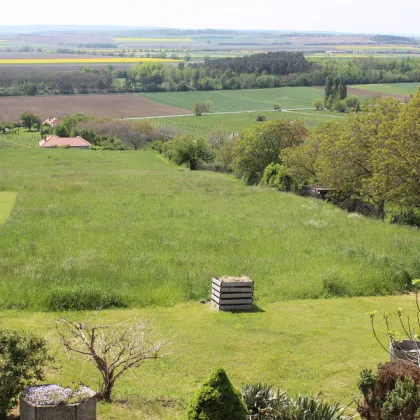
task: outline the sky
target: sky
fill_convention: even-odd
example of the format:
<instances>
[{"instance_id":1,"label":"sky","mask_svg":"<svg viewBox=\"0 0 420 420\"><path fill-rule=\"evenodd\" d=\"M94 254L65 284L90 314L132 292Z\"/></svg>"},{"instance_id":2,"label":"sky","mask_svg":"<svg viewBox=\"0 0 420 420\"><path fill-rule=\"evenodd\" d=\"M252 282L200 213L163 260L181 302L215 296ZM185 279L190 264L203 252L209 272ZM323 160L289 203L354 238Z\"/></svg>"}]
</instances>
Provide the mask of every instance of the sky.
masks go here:
<instances>
[{"instance_id":1,"label":"sky","mask_svg":"<svg viewBox=\"0 0 420 420\"><path fill-rule=\"evenodd\" d=\"M2 1L0 20L0 33L2 25L32 25L36 24L99 25L154 26L177 28L251 29L295 30L314 31L330 31L360 33L375 33L420 35L419 15L420 11L420 0L267 0L263 1L241 0L212 0L208 1L188 0L120 0L116 1L92 0L74 0L64 3L41 0Z\"/></svg>"}]
</instances>

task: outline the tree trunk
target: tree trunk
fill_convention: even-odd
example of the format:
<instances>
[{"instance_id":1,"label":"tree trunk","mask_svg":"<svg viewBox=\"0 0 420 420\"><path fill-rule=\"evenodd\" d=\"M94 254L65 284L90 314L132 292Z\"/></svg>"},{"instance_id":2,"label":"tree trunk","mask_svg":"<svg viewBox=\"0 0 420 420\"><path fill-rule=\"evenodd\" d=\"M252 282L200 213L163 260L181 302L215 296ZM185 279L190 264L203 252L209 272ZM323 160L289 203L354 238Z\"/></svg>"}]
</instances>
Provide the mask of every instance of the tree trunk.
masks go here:
<instances>
[{"instance_id":1,"label":"tree trunk","mask_svg":"<svg viewBox=\"0 0 420 420\"><path fill-rule=\"evenodd\" d=\"M99 398L106 402L111 402L111 395L114 385L114 381L112 380L105 384L102 390L99 394Z\"/></svg>"},{"instance_id":2,"label":"tree trunk","mask_svg":"<svg viewBox=\"0 0 420 420\"><path fill-rule=\"evenodd\" d=\"M380 201L377 206L377 215L380 219L384 219L385 215L385 200L380 200Z\"/></svg>"}]
</instances>

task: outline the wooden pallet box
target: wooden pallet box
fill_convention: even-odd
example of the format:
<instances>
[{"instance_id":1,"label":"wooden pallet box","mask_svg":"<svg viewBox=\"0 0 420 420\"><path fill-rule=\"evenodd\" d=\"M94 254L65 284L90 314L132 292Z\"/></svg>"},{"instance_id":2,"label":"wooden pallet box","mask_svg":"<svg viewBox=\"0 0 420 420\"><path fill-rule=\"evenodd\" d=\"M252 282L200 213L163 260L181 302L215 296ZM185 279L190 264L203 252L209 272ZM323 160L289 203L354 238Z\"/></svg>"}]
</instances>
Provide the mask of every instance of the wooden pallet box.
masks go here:
<instances>
[{"instance_id":1,"label":"wooden pallet box","mask_svg":"<svg viewBox=\"0 0 420 420\"><path fill-rule=\"evenodd\" d=\"M219 278L212 278L212 294L211 299L218 309L227 311L236 310L248 310L253 308L253 302L254 282L247 277L223 277Z\"/></svg>"}]
</instances>

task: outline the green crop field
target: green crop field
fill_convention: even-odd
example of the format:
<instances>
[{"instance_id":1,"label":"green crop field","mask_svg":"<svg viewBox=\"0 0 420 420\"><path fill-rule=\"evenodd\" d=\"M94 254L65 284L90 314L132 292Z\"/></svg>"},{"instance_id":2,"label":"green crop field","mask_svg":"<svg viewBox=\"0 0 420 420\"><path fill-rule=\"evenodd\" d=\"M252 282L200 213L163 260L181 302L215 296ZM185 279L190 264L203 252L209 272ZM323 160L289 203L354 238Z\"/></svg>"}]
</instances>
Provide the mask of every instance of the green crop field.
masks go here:
<instances>
[{"instance_id":1,"label":"green crop field","mask_svg":"<svg viewBox=\"0 0 420 420\"><path fill-rule=\"evenodd\" d=\"M363 90L367 90L376 92L381 93L392 94L409 95L416 92L416 90L420 87L420 83L416 82L417 83L408 83L386 84L375 84L357 85L353 85L350 87Z\"/></svg>"},{"instance_id":2,"label":"green crop field","mask_svg":"<svg viewBox=\"0 0 420 420\"><path fill-rule=\"evenodd\" d=\"M30 148L34 148L39 147L39 142L41 137L39 132L31 132L25 131L21 129L19 134L15 132L3 135L0 134L0 149L7 149Z\"/></svg>"},{"instance_id":3,"label":"green crop field","mask_svg":"<svg viewBox=\"0 0 420 420\"><path fill-rule=\"evenodd\" d=\"M167 349L170 353L168 357L160 360L151 360L121 379L115 386L115 401L111 404L99 404L98 420L164 420L185 419L186 406L195 391L215 367L223 366L235 386L239 388L245 383L266 382L294 393L316 394L322 392L322 397L346 404L360 397L356 386L360 371L365 368L374 369L378 363L386 361L389 357L376 342L370 330L370 323L367 312L375 309L394 312L398 307L412 310L415 304L411 296L394 297L324 299L288 301L261 305L258 312L233 314L216 312L207 306L196 303L180 304L170 308L152 308L104 311L97 322L132 321L136 319L149 319L156 328L157 337L167 337L171 342ZM82 382L97 390L98 376L90 364L84 364L78 356L69 357L58 342L55 330L56 313L37 313L22 311L0 311L0 323L12 328L30 330L45 337L57 357L47 372L46 383L68 384ZM86 313L71 313L70 318L82 320L86 318ZM380 329L380 336L386 344L385 329Z\"/></svg>"},{"instance_id":4,"label":"green crop field","mask_svg":"<svg viewBox=\"0 0 420 420\"><path fill-rule=\"evenodd\" d=\"M283 108L308 108L312 107L312 100L316 98L322 98L324 92L319 89L308 87L285 87L281 88L210 91L174 92L150 93L141 93L140 96L157 102L190 110L194 103L210 100L212 103L211 112L217 112L242 111L249 111L272 110L274 104L278 103Z\"/></svg>"},{"instance_id":5,"label":"green crop field","mask_svg":"<svg viewBox=\"0 0 420 420\"><path fill-rule=\"evenodd\" d=\"M300 120L304 121L306 128L312 130L320 122L325 122L333 118L344 118L339 114L325 111L303 110L305 111L281 112L268 111L264 112L246 112L235 114L218 114L199 116L162 118L158 120L162 125L169 124L195 134L206 134L214 130L222 130L232 132L239 133L253 125L258 124L257 119L257 115L264 115L267 119L282 118L292 120Z\"/></svg>"},{"instance_id":6,"label":"green crop field","mask_svg":"<svg viewBox=\"0 0 420 420\"><path fill-rule=\"evenodd\" d=\"M48 309L52 304L52 290L58 288L64 293L82 293L93 290L105 296L110 291L116 292L116 303L137 307L152 305L170 305L180 302L208 297L208 282L211 275L248 274L259 283L256 298L261 303L286 299L317 298L333 294L356 296L392 293L405 287L406 276L419 276L418 252L420 237L418 230L383 223L348 214L326 203L260 188L248 187L230 177L208 172L193 172L165 163L150 152L120 152L36 149L0 151L1 166L0 190L19 192L15 208L0 236L0 278L1 308Z\"/></svg>"}]
</instances>

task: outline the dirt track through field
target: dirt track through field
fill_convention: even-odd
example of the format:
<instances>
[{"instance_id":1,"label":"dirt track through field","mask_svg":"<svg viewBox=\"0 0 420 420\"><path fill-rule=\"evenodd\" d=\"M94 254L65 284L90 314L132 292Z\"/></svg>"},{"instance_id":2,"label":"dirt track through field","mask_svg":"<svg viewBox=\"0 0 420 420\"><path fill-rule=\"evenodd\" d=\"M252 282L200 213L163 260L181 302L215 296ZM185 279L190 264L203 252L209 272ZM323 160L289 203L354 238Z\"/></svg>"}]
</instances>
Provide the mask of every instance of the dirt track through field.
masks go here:
<instances>
[{"instance_id":1,"label":"dirt track through field","mask_svg":"<svg viewBox=\"0 0 420 420\"><path fill-rule=\"evenodd\" d=\"M157 103L133 94L117 94L113 95L62 95L31 97L6 97L0 98L0 121L17 121L21 113L25 111L32 112L37 115L43 120L49 117L62 117L78 113L82 113L88 116L103 117L125 118L132 117L150 117L164 115L176 115L188 113L190 111L184 109Z\"/></svg>"}]
</instances>

